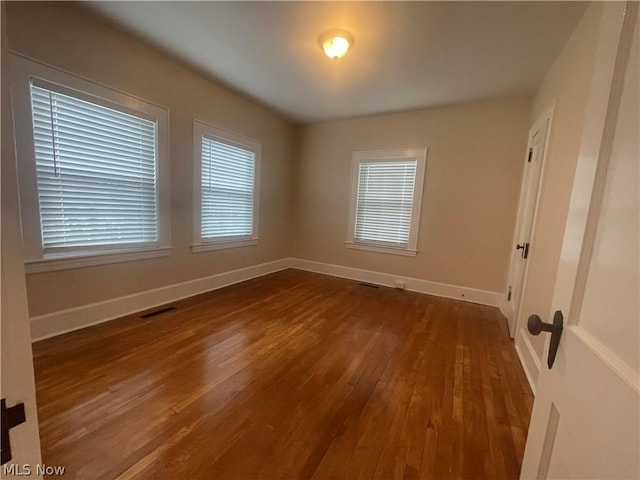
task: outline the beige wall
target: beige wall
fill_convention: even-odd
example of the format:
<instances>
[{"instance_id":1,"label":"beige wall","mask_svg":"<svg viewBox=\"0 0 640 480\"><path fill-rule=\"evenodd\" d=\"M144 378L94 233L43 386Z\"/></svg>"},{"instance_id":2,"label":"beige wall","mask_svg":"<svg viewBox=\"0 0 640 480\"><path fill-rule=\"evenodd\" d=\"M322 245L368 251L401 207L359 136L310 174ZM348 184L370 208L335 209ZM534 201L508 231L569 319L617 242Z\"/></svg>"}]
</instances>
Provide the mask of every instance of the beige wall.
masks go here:
<instances>
[{"instance_id":1,"label":"beige wall","mask_svg":"<svg viewBox=\"0 0 640 480\"><path fill-rule=\"evenodd\" d=\"M27 3L7 3L9 43L11 50L169 108L170 116L171 195L172 213L172 252L171 257L37 274L27 275L30 316L37 315L130 294L286 257L289 253L293 126L274 113L220 87L140 43L69 5L56 3ZM192 227L192 122L194 117L225 129L250 137L263 143L259 233L260 241L258 246L194 254L190 252Z\"/></svg>"},{"instance_id":2,"label":"beige wall","mask_svg":"<svg viewBox=\"0 0 640 480\"><path fill-rule=\"evenodd\" d=\"M31 317L135 293L290 256L497 292L504 292L531 104L529 98L495 100L295 127L274 113L223 88L69 4L37 3L8 3L9 47L14 51L165 106L170 110L172 237L173 250L171 257L28 275L27 282ZM192 213L192 121L194 117L263 142L260 224L259 246L195 254L190 253ZM417 258L352 250L345 248L352 150L428 147L427 169ZM553 94L565 73L550 73L536 100L533 111L545 108ZM556 125L571 122L576 99L558 103ZM541 264L540 271L549 272L549 265ZM553 202L543 208L553 210Z\"/></svg>"},{"instance_id":3,"label":"beige wall","mask_svg":"<svg viewBox=\"0 0 640 480\"><path fill-rule=\"evenodd\" d=\"M546 76L534 99L530 124L535 121L551 103L556 102L540 199L526 278L527 287L522 300L520 318L525 319L534 313L546 318L549 314L569 204L572 185L584 123L588 90L592 72L597 32L602 9L602 5L596 3L590 6ZM537 355L542 358L545 336L531 336L526 329L526 321L521 321L521 328L529 338Z\"/></svg>"},{"instance_id":4,"label":"beige wall","mask_svg":"<svg viewBox=\"0 0 640 480\"><path fill-rule=\"evenodd\" d=\"M471 103L393 114L322 123L303 128L301 134L301 154L296 171L293 253L295 257L496 292L504 292L526 143L530 106L528 98ZM348 219L352 152L356 150L373 150L427 146L428 152L418 245L419 254L414 258L349 249L345 246Z\"/></svg>"}]
</instances>

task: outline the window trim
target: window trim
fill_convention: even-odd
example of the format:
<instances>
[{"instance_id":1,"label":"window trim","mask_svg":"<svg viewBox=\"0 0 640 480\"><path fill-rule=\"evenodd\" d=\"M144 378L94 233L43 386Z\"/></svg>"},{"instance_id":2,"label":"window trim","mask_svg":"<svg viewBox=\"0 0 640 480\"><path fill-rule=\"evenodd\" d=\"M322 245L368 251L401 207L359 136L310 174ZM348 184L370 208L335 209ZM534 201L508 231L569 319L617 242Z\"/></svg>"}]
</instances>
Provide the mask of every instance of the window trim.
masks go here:
<instances>
[{"instance_id":1,"label":"window trim","mask_svg":"<svg viewBox=\"0 0 640 480\"><path fill-rule=\"evenodd\" d=\"M171 247L170 175L169 142L169 112L166 108L69 72L11 52L10 57L11 92L14 105L14 118L16 134L16 149L22 161L18 162L19 186L24 249L24 260L27 273L60 270L164 256L169 254ZM157 155L156 164L158 241L151 244L138 245L133 244L93 249L82 249L45 253L42 238L34 142L30 85L33 80L37 85L99 105L139 116L157 122Z\"/></svg>"},{"instance_id":2,"label":"window trim","mask_svg":"<svg viewBox=\"0 0 640 480\"><path fill-rule=\"evenodd\" d=\"M194 118L193 125L193 158L193 226L191 252L196 253L257 245L259 240L259 219L262 143L247 137L214 126ZM201 235L201 189L202 139L203 135L253 152L255 156L254 175L253 218L252 231L251 235L245 236L226 237L219 239L203 239Z\"/></svg>"},{"instance_id":3,"label":"window trim","mask_svg":"<svg viewBox=\"0 0 640 480\"><path fill-rule=\"evenodd\" d=\"M114 263L118 263L162 257L170 256L172 250L171 247L158 247L151 249L142 249L123 251L111 251L93 252L89 254L77 255L70 257L52 257L45 260L29 261L25 261L25 273L37 273L95 266Z\"/></svg>"},{"instance_id":4,"label":"window trim","mask_svg":"<svg viewBox=\"0 0 640 480\"><path fill-rule=\"evenodd\" d=\"M354 151L352 157L352 164L350 198L347 232L346 247L351 249L364 250L378 253L391 254L415 257L418 252L417 247L426 165L427 147L419 148L361 151ZM394 160L401 161L416 160L416 174L413 199L409 241L406 247L397 247L378 242L363 242L355 239L358 182L360 163L386 162Z\"/></svg>"}]
</instances>

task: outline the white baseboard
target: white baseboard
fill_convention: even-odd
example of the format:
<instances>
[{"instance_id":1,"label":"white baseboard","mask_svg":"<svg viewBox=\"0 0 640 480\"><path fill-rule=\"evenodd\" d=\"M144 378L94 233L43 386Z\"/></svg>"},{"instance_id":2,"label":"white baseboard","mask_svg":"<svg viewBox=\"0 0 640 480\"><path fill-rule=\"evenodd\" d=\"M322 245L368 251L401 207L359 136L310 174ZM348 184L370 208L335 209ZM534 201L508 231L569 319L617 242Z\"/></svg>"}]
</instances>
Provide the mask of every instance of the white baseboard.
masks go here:
<instances>
[{"instance_id":1,"label":"white baseboard","mask_svg":"<svg viewBox=\"0 0 640 480\"><path fill-rule=\"evenodd\" d=\"M289 259L278 260L218 274L160 288L78 307L59 311L31 318L31 331L32 341L37 341L118 318L202 293L279 271L289 267Z\"/></svg>"},{"instance_id":2,"label":"white baseboard","mask_svg":"<svg viewBox=\"0 0 640 480\"><path fill-rule=\"evenodd\" d=\"M395 287L397 280L403 281L406 290L432 295L502 308L504 296L500 293L434 282L391 274L335 265L295 258L285 258L274 261L214 275L152 290L51 313L31 318L31 332L33 341L41 340L118 318L161 305L289 268L293 268L391 287Z\"/></svg>"},{"instance_id":3,"label":"white baseboard","mask_svg":"<svg viewBox=\"0 0 640 480\"><path fill-rule=\"evenodd\" d=\"M536 392L536 388L541 366L541 362L524 330L519 330L515 343L515 348L534 396Z\"/></svg>"},{"instance_id":4,"label":"white baseboard","mask_svg":"<svg viewBox=\"0 0 640 480\"><path fill-rule=\"evenodd\" d=\"M516 333L516 323L514 318L515 314L512 303L506 300L506 296L503 297L503 302L500 308L502 314L507 320L508 325L509 329L509 334L512 339L515 339Z\"/></svg>"},{"instance_id":5,"label":"white baseboard","mask_svg":"<svg viewBox=\"0 0 640 480\"><path fill-rule=\"evenodd\" d=\"M334 276L395 288L397 280L403 281L406 290L425 294L454 299L491 306L499 308L503 306L504 295L500 293L477 289L435 282L392 274L372 271L337 265L329 264L296 258L289 258L289 267Z\"/></svg>"}]
</instances>

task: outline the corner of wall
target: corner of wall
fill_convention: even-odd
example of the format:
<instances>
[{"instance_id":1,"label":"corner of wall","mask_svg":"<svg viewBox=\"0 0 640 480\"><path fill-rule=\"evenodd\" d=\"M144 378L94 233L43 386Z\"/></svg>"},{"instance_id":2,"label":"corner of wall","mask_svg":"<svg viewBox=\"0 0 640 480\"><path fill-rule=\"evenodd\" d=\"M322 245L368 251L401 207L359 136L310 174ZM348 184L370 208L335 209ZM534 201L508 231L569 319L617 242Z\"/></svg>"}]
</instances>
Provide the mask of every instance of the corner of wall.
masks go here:
<instances>
[{"instance_id":1,"label":"corner of wall","mask_svg":"<svg viewBox=\"0 0 640 480\"><path fill-rule=\"evenodd\" d=\"M291 149L291 168L290 172L291 178L289 189L290 208L289 213L289 234L288 257L294 256L297 252L295 247L298 228L299 205L300 195L299 173L301 166L303 146L303 138L305 126L301 124L293 124L293 135Z\"/></svg>"}]
</instances>

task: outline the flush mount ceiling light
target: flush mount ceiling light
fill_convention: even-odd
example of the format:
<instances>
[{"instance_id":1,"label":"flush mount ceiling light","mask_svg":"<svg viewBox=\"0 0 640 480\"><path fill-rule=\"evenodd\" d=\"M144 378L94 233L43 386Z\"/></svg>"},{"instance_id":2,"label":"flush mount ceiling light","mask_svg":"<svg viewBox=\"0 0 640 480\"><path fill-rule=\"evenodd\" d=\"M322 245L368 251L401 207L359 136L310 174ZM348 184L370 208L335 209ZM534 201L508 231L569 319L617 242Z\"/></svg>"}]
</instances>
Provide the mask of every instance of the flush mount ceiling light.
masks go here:
<instances>
[{"instance_id":1,"label":"flush mount ceiling light","mask_svg":"<svg viewBox=\"0 0 640 480\"><path fill-rule=\"evenodd\" d=\"M321 46L328 57L333 59L337 59L342 57L346 54L353 42L353 36L348 32L341 30L332 30L322 35L319 40Z\"/></svg>"}]
</instances>

